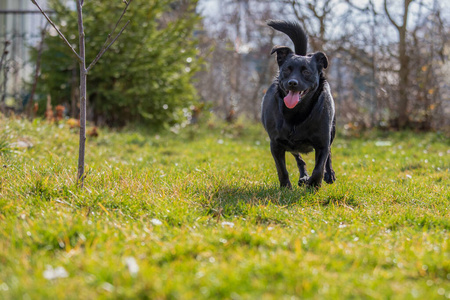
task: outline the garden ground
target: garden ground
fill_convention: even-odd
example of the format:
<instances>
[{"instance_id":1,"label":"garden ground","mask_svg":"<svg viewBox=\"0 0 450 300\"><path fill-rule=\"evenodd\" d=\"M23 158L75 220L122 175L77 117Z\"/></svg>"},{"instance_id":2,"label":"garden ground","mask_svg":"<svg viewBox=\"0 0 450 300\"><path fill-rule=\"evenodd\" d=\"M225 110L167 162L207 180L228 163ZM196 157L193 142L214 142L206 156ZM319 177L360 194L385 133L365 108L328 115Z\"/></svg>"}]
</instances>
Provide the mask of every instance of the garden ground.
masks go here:
<instances>
[{"instance_id":1,"label":"garden ground","mask_svg":"<svg viewBox=\"0 0 450 300\"><path fill-rule=\"evenodd\" d=\"M339 134L332 149L337 182L314 192L297 186L292 190L280 190L266 135L260 125L249 125L241 122L231 125L214 123L184 128L178 133L151 133L140 130L100 130L98 138L90 137L87 142L87 174L84 190L76 187L78 132L67 125L0 119L0 299L93 299L97 298L144 299L339 299L358 298L391 299L450 299L450 140L439 133L420 134L409 132L365 132L358 137ZM288 167L293 184L298 176L293 157L288 157ZM311 173L314 154L304 156Z\"/></svg>"}]
</instances>

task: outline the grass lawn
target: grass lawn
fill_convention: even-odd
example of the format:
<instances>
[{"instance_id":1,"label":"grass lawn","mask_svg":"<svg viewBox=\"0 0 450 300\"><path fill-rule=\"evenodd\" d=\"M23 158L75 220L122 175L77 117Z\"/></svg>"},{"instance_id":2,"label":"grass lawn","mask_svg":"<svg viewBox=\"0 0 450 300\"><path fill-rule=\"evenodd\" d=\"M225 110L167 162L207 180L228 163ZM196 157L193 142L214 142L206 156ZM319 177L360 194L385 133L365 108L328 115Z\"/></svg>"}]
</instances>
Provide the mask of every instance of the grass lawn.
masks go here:
<instances>
[{"instance_id":1,"label":"grass lawn","mask_svg":"<svg viewBox=\"0 0 450 300\"><path fill-rule=\"evenodd\" d=\"M100 135L87 141L87 176L84 190L76 189L76 169L79 134L65 125L0 119L0 299L221 299L450 299L450 141L445 136L437 134L368 132L359 137L337 136L332 149L337 181L333 186L324 184L317 194L297 186L292 190L280 190L266 135L260 125L220 125L212 123L208 126L186 128L179 134L100 130ZM299 175L293 157L289 155L288 166L293 184ZM311 174L314 155L309 153L305 158Z\"/></svg>"}]
</instances>

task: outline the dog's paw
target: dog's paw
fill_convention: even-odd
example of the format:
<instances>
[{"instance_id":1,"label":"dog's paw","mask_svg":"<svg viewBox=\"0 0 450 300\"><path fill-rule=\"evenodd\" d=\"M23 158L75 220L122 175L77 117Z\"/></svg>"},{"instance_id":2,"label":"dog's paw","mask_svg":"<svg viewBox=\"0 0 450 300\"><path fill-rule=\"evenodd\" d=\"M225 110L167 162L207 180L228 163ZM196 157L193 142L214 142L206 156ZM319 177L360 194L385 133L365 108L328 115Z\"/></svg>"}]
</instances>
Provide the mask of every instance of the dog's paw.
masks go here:
<instances>
[{"instance_id":1,"label":"dog's paw","mask_svg":"<svg viewBox=\"0 0 450 300\"><path fill-rule=\"evenodd\" d=\"M287 183L280 183L280 188L285 188L291 190L292 188L292 186L290 182L285 182Z\"/></svg>"},{"instance_id":2,"label":"dog's paw","mask_svg":"<svg viewBox=\"0 0 450 300\"><path fill-rule=\"evenodd\" d=\"M329 172L331 173L325 172L324 177L324 181L329 184L331 184L335 182L336 180L335 172L333 171Z\"/></svg>"},{"instance_id":3,"label":"dog's paw","mask_svg":"<svg viewBox=\"0 0 450 300\"><path fill-rule=\"evenodd\" d=\"M305 177L301 177L298 182L298 185L301 187L305 185L305 183L306 185L310 177L308 176L303 176Z\"/></svg>"},{"instance_id":4,"label":"dog's paw","mask_svg":"<svg viewBox=\"0 0 450 300\"><path fill-rule=\"evenodd\" d=\"M316 181L310 181L312 182L307 182L307 188L310 188L314 190L317 190L321 187L321 183Z\"/></svg>"},{"instance_id":5,"label":"dog's paw","mask_svg":"<svg viewBox=\"0 0 450 300\"><path fill-rule=\"evenodd\" d=\"M322 179L324 177L320 176L313 176L314 174L307 180L307 187L317 189L321 187Z\"/></svg>"}]
</instances>

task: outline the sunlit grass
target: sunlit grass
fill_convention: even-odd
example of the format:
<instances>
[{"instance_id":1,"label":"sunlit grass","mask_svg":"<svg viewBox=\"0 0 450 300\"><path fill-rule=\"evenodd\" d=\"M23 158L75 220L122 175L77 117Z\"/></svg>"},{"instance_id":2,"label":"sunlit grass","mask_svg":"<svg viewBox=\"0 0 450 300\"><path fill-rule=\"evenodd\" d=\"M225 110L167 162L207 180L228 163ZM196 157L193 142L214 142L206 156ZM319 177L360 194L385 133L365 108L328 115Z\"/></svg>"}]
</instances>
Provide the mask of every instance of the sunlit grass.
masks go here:
<instances>
[{"instance_id":1,"label":"sunlit grass","mask_svg":"<svg viewBox=\"0 0 450 300\"><path fill-rule=\"evenodd\" d=\"M450 142L440 134L368 132L358 138L339 135L333 146L333 161L338 181L332 185L324 185L316 194L296 186L292 191L280 190L265 134L259 125L236 124L232 125L211 124L186 128L179 135L126 130L122 132L100 130L99 138L88 138L86 189L76 189L76 172L78 133L64 125L58 126L43 122L9 121L1 119L0 148L9 150L1 156L0 209L0 299L112 298L187 299L281 299L304 298L327 299L358 298L393 299L450 299ZM298 175L293 157L287 157L292 182L296 182ZM305 157L310 172L313 166L313 154Z\"/></svg>"}]
</instances>

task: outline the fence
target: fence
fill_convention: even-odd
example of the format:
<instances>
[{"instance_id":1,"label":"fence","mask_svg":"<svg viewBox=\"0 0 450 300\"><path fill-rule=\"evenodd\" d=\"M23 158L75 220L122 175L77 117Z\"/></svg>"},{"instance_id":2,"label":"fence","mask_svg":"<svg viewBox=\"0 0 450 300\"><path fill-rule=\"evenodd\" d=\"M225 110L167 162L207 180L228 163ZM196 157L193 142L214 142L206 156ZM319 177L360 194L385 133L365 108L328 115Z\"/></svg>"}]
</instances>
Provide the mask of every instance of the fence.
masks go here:
<instances>
[{"instance_id":1,"label":"fence","mask_svg":"<svg viewBox=\"0 0 450 300\"><path fill-rule=\"evenodd\" d=\"M35 69L34 64L31 60L30 55L30 48L38 44L42 37L40 32L46 21L39 11L31 4L31 1L19 0L5 1L0 4L0 102L2 109L13 110L20 113L27 101L30 89L29 83L31 83ZM43 3L44 8L46 3Z\"/></svg>"}]
</instances>

